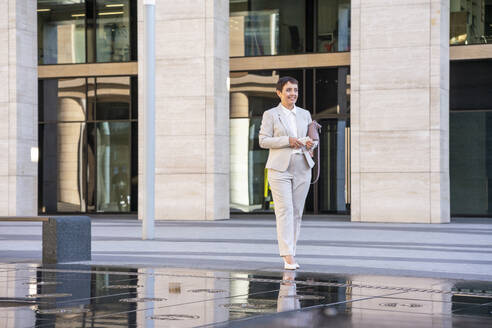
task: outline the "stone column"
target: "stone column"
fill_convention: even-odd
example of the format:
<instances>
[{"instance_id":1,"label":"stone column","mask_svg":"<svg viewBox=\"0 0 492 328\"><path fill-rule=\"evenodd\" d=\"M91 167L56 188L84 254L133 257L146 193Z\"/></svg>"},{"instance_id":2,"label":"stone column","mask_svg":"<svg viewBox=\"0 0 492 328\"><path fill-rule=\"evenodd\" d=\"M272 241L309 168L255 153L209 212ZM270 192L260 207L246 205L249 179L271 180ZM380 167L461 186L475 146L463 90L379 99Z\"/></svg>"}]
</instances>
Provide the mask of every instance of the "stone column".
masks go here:
<instances>
[{"instance_id":1,"label":"stone column","mask_svg":"<svg viewBox=\"0 0 492 328\"><path fill-rule=\"evenodd\" d=\"M402 0L352 0L351 52L351 134L352 138L351 155L351 176L352 180L351 207L352 221L442 223L449 222L449 136L449 0L420 0L411 2Z\"/></svg>"},{"instance_id":2,"label":"stone column","mask_svg":"<svg viewBox=\"0 0 492 328\"><path fill-rule=\"evenodd\" d=\"M33 0L18 1L9 0L0 2L0 55L0 80L2 84L0 91L0 151L2 157L0 164L0 188L2 195L0 202L0 215L37 215L37 162L31 160L31 152L38 148L37 139L37 36L36 14L37 1Z\"/></svg>"},{"instance_id":3,"label":"stone column","mask_svg":"<svg viewBox=\"0 0 492 328\"><path fill-rule=\"evenodd\" d=\"M156 4L156 173L155 188L156 220L212 220L229 218L229 96L227 86L229 71L229 37L228 32L229 2L224 0L181 1L159 0ZM143 24L139 13L139 40L142 40ZM142 159L142 135L140 131L139 140L139 158ZM142 53L139 49L139 72L143 72ZM143 110L140 111L139 123L143 122ZM140 177L139 191L143 190L143 181ZM142 93L138 98L142 109ZM141 174L143 165L141 159L139 167ZM140 74L140 86L144 82ZM141 131L144 125L138 124ZM140 2L139 8L144 8Z\"/></svg>"}]
</instances>

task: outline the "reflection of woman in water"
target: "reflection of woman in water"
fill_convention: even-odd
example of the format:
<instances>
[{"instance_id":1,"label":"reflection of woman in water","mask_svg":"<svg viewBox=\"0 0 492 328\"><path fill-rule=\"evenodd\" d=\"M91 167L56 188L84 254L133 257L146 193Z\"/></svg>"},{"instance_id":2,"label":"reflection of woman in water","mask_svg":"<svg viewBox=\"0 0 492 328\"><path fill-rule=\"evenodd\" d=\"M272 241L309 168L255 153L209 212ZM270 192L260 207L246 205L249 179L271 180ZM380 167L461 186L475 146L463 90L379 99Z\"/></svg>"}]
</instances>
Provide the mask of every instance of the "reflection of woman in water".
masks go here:
<instances>
[{"instance_id":1,"label":"reflection of woman in water","mask_svg":"<svg viewBox=\"0 0 492 328\"><path fill-rule=\"evenodd\" d=\"M295 311L301 309L301 303L297 295L296 282L295 280L296 276L296 271L284 271L284 273L278 294L277 305L277 312L294 311L279 317L274 321L276 327L297 327L316 327L321 326L313 320L317 318L316 313L309 311ZM332 327L338 327L341 325L335 325Z\"/></svg>"},{"instance_id":2,"label":"reflection of woman in water","mask_svg":"<svg viewBox=\"0 0 492 328\"><path fill-rule=\"evenodd\" d=\"M277 312L287 311L300 309L300 302L298 298L297 298L295 278L295 271L285 271L283 275L283 280L280 286L278 297L277 306Z\"/></svg>"}]
</instances>

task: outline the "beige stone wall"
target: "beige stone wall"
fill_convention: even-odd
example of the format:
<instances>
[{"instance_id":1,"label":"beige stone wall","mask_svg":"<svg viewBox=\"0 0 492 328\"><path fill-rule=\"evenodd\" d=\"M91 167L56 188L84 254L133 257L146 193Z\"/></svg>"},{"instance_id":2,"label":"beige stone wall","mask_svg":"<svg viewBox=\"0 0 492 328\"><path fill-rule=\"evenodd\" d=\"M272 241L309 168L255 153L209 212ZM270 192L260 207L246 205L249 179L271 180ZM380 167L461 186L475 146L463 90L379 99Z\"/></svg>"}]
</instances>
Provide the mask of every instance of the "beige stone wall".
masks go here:
<instances>
[{"instance_id":1,"label":"beige stone wall","mask_svg":"<svg viewBox=\"0 0 492 328\"><path fill-rule=\"evenodd\" d=\"M351 101L352 169L351 215L353 221L411 222L434 223L449 222L449 16L449 0L392 1L376 0L352 0L351 51Z\"/></svg>"},{"instance_id":2,"label":"beige stone wall","mask_svg":"<svg viewBox=\"0 0 492 328\"><path fill-rule=\"evenodd\" d=\"M156 201L156 220L212 220L229 218L229 96L227 86L229 71L229 41L228 30L229 2L224 0L186 0L182 1L160 0L156 2ZM142 216L143 192L143 135L143 74L139 74L139 159L139 216ZM140 0L138 25L139 41L139 72L143 72L143 4Z\"/></svg>"},{"instance_id":3,"label":"beige stone wall","mask_svg":"<svg viewBox=\"0 0 492 328\"><path fill-rule=\"evenodd\" d=\"M0 65L0 80L2 84L0 92L0 152L2 159L0 166L0 189L3 195L0 200L0 215L37 215L37 163L31 161L31 148L37 147L37 39L36 10L37 2L33 0L18 1L12 0L0 2Z\"/></svg>"}]
</instances>

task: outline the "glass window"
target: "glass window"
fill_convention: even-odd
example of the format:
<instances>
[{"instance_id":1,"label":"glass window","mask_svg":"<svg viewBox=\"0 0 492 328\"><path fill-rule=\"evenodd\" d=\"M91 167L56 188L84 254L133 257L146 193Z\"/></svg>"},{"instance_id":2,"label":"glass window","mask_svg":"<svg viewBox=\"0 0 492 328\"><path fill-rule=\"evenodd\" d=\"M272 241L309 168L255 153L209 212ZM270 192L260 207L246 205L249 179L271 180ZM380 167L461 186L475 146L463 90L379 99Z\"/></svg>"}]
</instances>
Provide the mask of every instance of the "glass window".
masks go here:
<instances>
[{"instance_id":1,"label":"glass window","mask_svg":"<svg viewBox=\"0 0 492 328\"><path fill-rule=\"evenodd\" d=\"M130 7L129 0L96 0L96 8L96 38L97 62L121 62L130 61L131 54L130 47Z\"/></svg>"},{"instance_id":2,"label":"glass window","mask_svg":"<svg viewBox=\"0 0 492 328\"><path fill-rule=\"evenodd\" d=\"M315 112L317 117L324 118L328 117L333 118L333 115L346 115L349 111L350 94L349 73L349 67L337 67L339 68L317 69L315 70L316 78L315 84L316 96L316 101Z\"/></svg>"},{"instance_id":3,"label":"glass window","mask_svg":"<svg viewBox=\"0 0 492 328\"><path fill-rule=\"evenodd\" d=\"M280 0L230 0L230 57L280 55L315 52L337 52L350 50L350 0L320 0L316 1Z\"/></svg>"},{"instance_id":4,"label":"glass window","mask_svg":"<svg viewBox=\"0 0 492 328\"><path fill-rule=\"evenodd\" d=\"M68 64L102 62L124 62L137 60L137 17L136 13L137 1L125 0L38 0L38 64Z\"/></svg>"},{"instance_id":5,"label":"glass window","mask_svg":"<svg viewBox=\"0 0 492 328\"><path fill-rule=\"evenodd\" d=\"M276 71L259 71L249 73L245 72L231 73L230 92L230 163L231 167L230 171L231 183L230 187L231 197L231 210L247 212L266 210L271 210L271 196L266 179L265 165L269 151L259 148L258 137L262 115L264 111L277 105L279 101L275 93L275 87L280 74Z\"/></svg>"},{"instance_id":6,"label":"glass window","mask_svg":"<svg viewBox=\"0 0 492 328\"><path fill-rule=\"evenodd\" d=\"M491 216L492 210L492 96L490 91L492 87L492 60L482 60L480 61L452 62L450 72L450 166L450 190L451 214L455 216Z\"/></svg>"},{"instance_id":7,"label":"glass window","mask_svg":"<svg viewBox=\"0 0 492 328\"><path fill-rule=\"evenodd\" d=\"M84 121L86 109L86 78L70 78L68 79L51 79L41 80L39 92L40 99L39 104L40 108L39 113L39 120L44 122L65 121Z\"/></svg>"},{"instance_id":8,"label":"glass window","mask_svg":"<svg viewBox=\"0 0 492 328\"><path fill-rule=\"evenodd\" d=\"M337 121L333 119L325 119L319 121L323 128L320 137L320 142L321 146L320 150L321 166L320 179L318 184L319 194L319 211L336 211L337 207L337 182L339 182L336 176L338 167L337 166L337 142L338 136ZM345 209L345 202L343 202L343 209ZM342 128L342 133L344 132Z\"/></svg>"},{"instance_id":9,"label":"glass window","mask_svg":"<svg viewBox=\"0 0 492 328\"><path fill-rule=\"evenodd\" d=\"M84 63L86 60L85 35L85 0L38 0L38 60L39 64L54 64L77 63Z\"/></svg>"},{"instance_id":10,"label":"glass window","mask_svg":"<svg viewBox=\"0 0 492 328\"><path fill-rule=\"evenodd\" d=\"M278 105L279 101L275 89L278 78L284 76L292 76L299 81L299 97L296 105L311 110L313 119L320 121L323 126L322 132L321 165L322 170L315 195L309 195L306 205L309 211L345 212L347 197L347 165L346 157L348 144L346 143L348 110L347 93L347 81L348 67L328 69L284 70L272 71L230 72L230 173L231 211L251 212L256 211L272 211L274 206L267 180L265 166L269 151L259 147L258 135L262 117L264 111ZM311 104L316 104L314 109ZM315 75L317 80L313 81Z\"/></svg>"},{"instance_id":11,"label":"glass window","mask_svg":"<svg viewBox=\"0 0 492 328\"><path fill-rule=\"evenodd\" d=\"M268 200L269 194L265 195L265 165L268 153L257 145L259 126L262 118L257 117L253 118L240 118L231 120L230 125L231 173L230 171L231 183L230 189L231 195L231 209L247 212L251 212L257 210L268 210L270 205Z\"/></svg>"},{"instance_id":12,"label":"glass window","mask_svg":"<svg viewBox=\"0 0 492 328\"><path fill-rule=\"evenodd\" d=\"M94 171L96 179L96 212L130 212L131 192L131 164L130 157L131 145L130 141L131 133L131 127L129 122L102 122L91 124L90 133L94 134L95 145L94 154Z\"/></svg>"},{"instance_id":13,"label":"glass window","mask_svg":"<svg viewBox=\"0 0 492 328\"><path fill-rule=\"evenodd\" d=\"M481 44L492 43L492 0L450 0L450 45Z\"/></svg>"},{"instance_id":14,"label":"glass window","mask_svg":"<svg viewBox=\"0 0 492 328\"><path fill-rule=\"evenodd\" d=\"M451 112L450 119L450 169L451 191L451 215L467 215L490 216L492 212L492 111L474 111L472 112Z\"/></svg>"},{"instance_id":15,"label":"glass window","mask_svg":"<svg viewBox=\"0 0 492 328\"><path fill-rule=\"evenodd\" d=\"M348 155L350 151L350 145L347 141L349 137L348 112L349 87L347 79L349 71L349 67L338 67L340 68L315 69L316 82L315 87L316 100L315 113L313 116L323 127L320 136L320 176L318 184L318 195L312 196L317 198L318 212L344 212L347 210L350 173L348 169Z\"/></svg>"},{"instance_id":16,"label":"glass window","mask_svg":"<svg viewBox=\"0 0 492 328\"><path fill-rule=\"evenodd\" d=\"M84 153L85 123L66 123L54 124L52 123L40 125L39 135L40 151L39 171L40 191L40 210L44 213L69 212L85 212L85 191L83 182L84 178L83 170L85 158Z\"/></svg>"},{"instance_id":17,"label":"glass window","mask_svg":"<svg viewBox=\"0 0 492 328\"><path fill-rule=\"evenodd\" d=\"M130 77L100 77L96 79L97 88L96 101L96 120L110 120L129 119L130 117L131 98Z\"/></svg>"},{"instance_id":18,"label":"glass window","mask_svg":"<svg viewBox=\"0 0 492 328\"><path fill-rule=\"evenodd\" d=\"M331 114L335 114L339 113L338 102L338 69L320 69L316 70L316 112L318 115Z\"/></svg>"},{"instance_id":19,"label":"glass window","mask_svg":"<svg viewBox=\"0 0 492 328\"><path fill-rule=\"evenodd\" d=\"M492 60L479 60L477 61L455 62L451 62L450 69L450 110L475 110L492 109Z\"/></svg>"},{"instance_id":20,"label":"glass window","mask_svg":"<svg viewBox=\"0 0 492 328\"><path fill-rule=\"evenodd\" d=\"M247 0L243 1L230 1L230 57L245 56L259 56L300 53L304 52L305 32L305 14L306 10L304 1L280 0Z\"/></svg>"},{"instance_id":21,"label":"glass window","mask_svg":"<svg viewBox=\"0 0 492 328\"><path fill-rule=\"evenodd\" d=\"M69 79L48 79L39 81L39 146L40 150L39 173L39 208L41 213L76 212L137 212L138 178L138 159L137 154L138 140L137 119L130 119L131 108L136 105L136 94L132 94L132 90L136 90L137 77L104 77ZM89 107L89 115L84 115Z\"/></svg>"},{"instance_id":22,"label":"glass window","mask_svg":"<svg viewBox=\"0 0 492 328\"><path fill-rule=\"evenodd\" d=\"M318 24L317 29L317 52L341 52L350 50L350 0L319 0L318 5L317 20Z\"/></svg>"}]
</instances>

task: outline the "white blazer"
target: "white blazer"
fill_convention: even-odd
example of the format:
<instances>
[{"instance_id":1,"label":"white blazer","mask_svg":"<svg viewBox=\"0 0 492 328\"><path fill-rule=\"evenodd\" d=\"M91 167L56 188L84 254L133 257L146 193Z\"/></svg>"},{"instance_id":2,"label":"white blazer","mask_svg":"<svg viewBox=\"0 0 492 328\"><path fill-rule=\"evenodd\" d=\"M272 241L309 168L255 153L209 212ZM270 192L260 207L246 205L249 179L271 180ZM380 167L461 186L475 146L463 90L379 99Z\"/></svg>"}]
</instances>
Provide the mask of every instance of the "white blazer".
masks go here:
<instances>
[{"instance_id":1,"label":"white blazer","mask_svg":"<svg viewBox=\"0 0 492 328\"><path fill-rule=\"evenodd\" d=\"M269 149L269 154L266 166L267 169L272 169L283 172L287 170L293 149L289 143L289 129L288 118L281 108L279 103L279 105L264 112L259 134L259 144L261 148ZM307 136L308 126L312 120L309 111L296 106L297 136L299 138ZM302 152L310 168L314 167L314 162L306 148L302 147Z\"/></svg>"}]
</instances>

